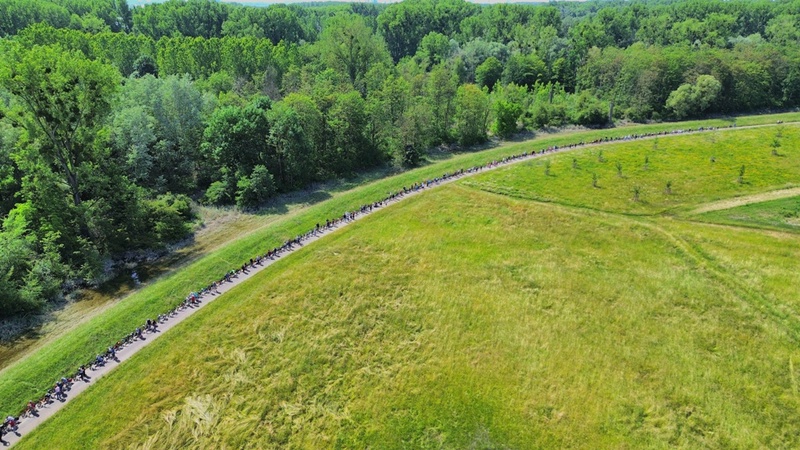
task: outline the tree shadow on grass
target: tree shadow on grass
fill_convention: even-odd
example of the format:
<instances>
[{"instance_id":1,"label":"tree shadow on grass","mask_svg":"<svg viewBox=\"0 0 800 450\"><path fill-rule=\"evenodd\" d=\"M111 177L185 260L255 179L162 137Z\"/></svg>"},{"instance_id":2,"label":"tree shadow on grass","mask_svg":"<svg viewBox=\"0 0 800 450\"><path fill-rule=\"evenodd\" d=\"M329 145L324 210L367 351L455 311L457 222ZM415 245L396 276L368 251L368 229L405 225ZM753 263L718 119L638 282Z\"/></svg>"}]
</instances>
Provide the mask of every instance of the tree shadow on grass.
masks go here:
<instances>
[{"instance_id":1,"label":"tree shadow on grass","mask_svg":"<svg viewBox=\"0 0 800 450\"><path fill-rule=\"evenodd\" d=\"M316 186L312 189L308 189L282 195L268 202L253 213L260 216L280 215L290 212L290 206L297 205L312 205L320 203L332 198L331 192Z\"/></svg>"}]
</instances>

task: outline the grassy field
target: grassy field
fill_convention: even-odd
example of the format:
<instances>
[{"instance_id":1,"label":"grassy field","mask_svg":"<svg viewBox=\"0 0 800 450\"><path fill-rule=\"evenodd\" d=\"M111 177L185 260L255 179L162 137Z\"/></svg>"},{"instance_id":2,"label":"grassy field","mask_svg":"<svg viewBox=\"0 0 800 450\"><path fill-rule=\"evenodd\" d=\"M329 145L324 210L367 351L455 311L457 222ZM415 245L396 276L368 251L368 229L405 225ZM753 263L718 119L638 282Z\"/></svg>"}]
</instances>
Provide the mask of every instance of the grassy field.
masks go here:
<instances>
[{"instance_id":1,"label":"grassy field","mask_svg":"<svg viewBox=\"0 0 800 450\"><path fill-rule=\"evenodd\" d=\"M519 152L606 136L616 136L654 131L658 129L675 129L702 126L725 126L730 121L720 121L653 125L546 136L531 141L508 145L476 153L460 154L425 167L349 190L342 190L318 196L327 200L297 210L264 226L255 226L230 244L208 253L199 255L189 264L162 277L105 311L0 373L0 405L11 413L30 397L37 395L54 380L54 376L70 370L148 317L152 317L178 301L189 291L214 278L227 268L306 229L319 220L334 216L363 203L383 197L386 192L425 178ZM755 191L777 182L786 184L791 182L759 172L756 164L746 173L744 184L728 183L713 195L697 195L686 197L683 201L739 195L743 191ZM788 124L783 127L782 156L770 158L783 164L794 160L792 153L798 130ZM731 132L742 138L752 134L775 134L775 126L761 129L722 131L708 135L701 135L687 141L687 145L702 139L724 140ZM738 126L774 123L777 119L787 122L798 119L798 114L737 119ZM640 213L639 206L627 200L617 200L611 201L624 206L607 209ZM623 154L630 142L605 149L610 165L611 155ZM600 192L604 197L611 197L603 175L599 189L589 188L588 193ZM560 178L557 171L559 160L554 158L547 182ZM648 173L663 175L667 165L659 166L653 160ZM599 206L579 197L562 199L565 204L578 204L584 200L588 206ZM680 196L689 191L688 185L680 185L676 180L674 196ZM497 185L502 178L491 179L484 177L479 182L482 189L491 184ZM657 148L664 147L670 153L669 143L677 138L659 138ZM165 339L153 347L166 350L174 339ZM576 152L577 158L591 158L592 149ZM649 213L665 209L657 205L642 212ZM791 164L785 177L790 178L796 167ZM653 140L640 142L639 146L654 146ZM530 172L531 166L519 168L521 174ZM510 172L504 170L499 176L506 177ZM645 205L650 200L643 196ZM372 280L380 286L381 280ZM567 155L555 158L571 158Z\"/></svg>"},{"instance_id":2,"label":"grassy field","mask_svg":"<svg viewBox=\"0 0 800 450\"><path fill-rule=\"evenodd\" d=\"M277 264L210 305L104 379L21 443L21 448L537 448L795 447L800 444L796 368L799 358L796 293L783 287L783 281L799 281L792 265L800 255L800 242L785 235L682 222L669 218L641 218L507 197L469 188L462 183L429 192L357 223Z\"/></svg>"},{"instance_id":3,"label":"grassy field","mask_svg":"<svg viewBox=\"0 0 800 450\"><path fill-rule=\"evenodd\" d=\"M698 220L736 225L764 227L785 230L800 231L800 196L744 205L728 209L708 212L697 216Z\"/></svg>"}]
</instances>

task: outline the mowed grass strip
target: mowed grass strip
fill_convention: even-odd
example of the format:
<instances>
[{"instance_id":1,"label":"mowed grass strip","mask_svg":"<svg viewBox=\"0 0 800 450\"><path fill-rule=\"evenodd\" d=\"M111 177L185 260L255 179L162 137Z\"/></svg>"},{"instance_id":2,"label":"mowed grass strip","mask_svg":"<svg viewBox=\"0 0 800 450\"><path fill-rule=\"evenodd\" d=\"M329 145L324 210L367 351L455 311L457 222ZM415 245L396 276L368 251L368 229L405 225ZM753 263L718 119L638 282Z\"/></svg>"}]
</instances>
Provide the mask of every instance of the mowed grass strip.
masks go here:
<instances>
[{"instance_id":1,"label":"mowed grass strip","mask_svg":"<svg viewBox=\"0 0 800 450\"><path fill-rule=\"evenodd\" d=\"M645 125L551 135L528 141L506 145L480 152L460 154L424 167L370 183L344 192L334 192L330 199L290 214L267 227L258 228L211 253L202 255L191 263L158 279L132 294L119 303L12 365L0 371L0 416L19 413L27 401L39 397L63 375L74 372L78 366L150 318L164 312L180 301L187 293L204 285L245 260L309 229L316 223L326 218L338 216L365 203L383 199L387 193L421 180L504 157L551 146L631 134L702 127L727 126L732 122L723 118L705 121ZM800 120L800 112L736 118L738 126L773 124L779 120L786 122ZM672 138L661 138L664 142Z\"/></svg>"},{"instance_id":2,"label":"mowed grass strip","mask_svg":"<svg viewBox=\"0 0 800 450\"><path fill-rule=\"evenodd\" d=\"M463 181L467 185L494 192L525 198L630 214L682 213L692 206L720 199L800 185L800 128L793 124L745 129L727 129L708 133L625 142L593 147L507 167ZM781 144L777 155L773 155L771 144L778 134Z\"/></svg>"},{"instance_id":3,"label":"mowed grass strip","mask_svg":"<svg viewBox=\"0 0 800 450\"><path fill-rule=\"evenodd\" d=\"M20 443L20 448L603 448L797 447L800 422L795 369L800 353L782 326L701 268L675 241L686 230L670 219L652 221L520 200L453 185L423 194L370 217L283 260L204 309L113 372ZM751 243L796 259L800 254L798 244L764 235ZM694 224L693 237L721 239L716 227ZM752 246L728 248L728 258L747 259ZM785 301L786 291L772 292L769 284L756 284L777 302Z\"/></svg>"}]
</instances>

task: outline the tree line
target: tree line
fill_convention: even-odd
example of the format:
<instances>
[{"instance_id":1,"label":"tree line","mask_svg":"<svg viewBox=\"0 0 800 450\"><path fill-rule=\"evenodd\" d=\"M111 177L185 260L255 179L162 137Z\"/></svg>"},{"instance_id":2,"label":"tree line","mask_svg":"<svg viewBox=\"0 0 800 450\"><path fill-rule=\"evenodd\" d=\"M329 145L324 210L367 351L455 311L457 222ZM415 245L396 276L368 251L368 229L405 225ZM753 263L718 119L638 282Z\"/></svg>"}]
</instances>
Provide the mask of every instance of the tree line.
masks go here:
<instances>
[{"instance_id":1,"label":"tree line","mask_svg":"<svg viewBox=\"0 0 800 450\"><path fill-rule=\"evenodd\" d=\"M460 0L411 0L389 5L350 4L252 7L202 0L175 0L131 9L124 0L0 0L0 110L0 316L34 311L73 286L97 282L109 273L109 261L128 252L162 247L191 235L194 203L255 208L279 193L386 164L409 167L419 164L431 147L480 145L491 136L506 138L520 131L567 125L604 126L617 120L643 121L690 118L708 114L796 107L800 101L800 1L620 1L480 6Z\"/></svg>"}]
</instances>

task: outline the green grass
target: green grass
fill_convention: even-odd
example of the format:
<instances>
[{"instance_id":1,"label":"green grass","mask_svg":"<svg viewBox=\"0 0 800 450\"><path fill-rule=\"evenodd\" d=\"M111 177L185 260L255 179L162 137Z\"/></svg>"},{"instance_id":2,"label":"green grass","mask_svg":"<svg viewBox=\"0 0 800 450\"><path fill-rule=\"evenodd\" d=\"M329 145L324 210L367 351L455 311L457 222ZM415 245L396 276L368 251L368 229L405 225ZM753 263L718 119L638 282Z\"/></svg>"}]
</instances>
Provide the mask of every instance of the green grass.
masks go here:
<instances>
[{"instance_id":1,"label":"green grass","mask_svg":"<svg viewBox=\"0 0 800 450\"><path fill-rule=\"evenodd\" d=\"M800 129L796 126L783 126L781 156L772 156L769 144L776 132L776 127L722 130L710 133L634 141L593 147L548 158L551 162L550 175L545 175L545 160L541 159L478 176L464 183L489 191L543 201L555 201L584 207L631 214L655 214L667 212L682 212L686 207L725 198L800 185ZM741 166L746 168L742 183L737 182ZM634 189L640 187L639 201L634 201ZM593 187L593 174L597 175L597 186ZM671 181L671 192L667 193L666 184Z\"/></svg>"},{"instance_id":2,"label":"green grass","mask_svg":"<svg viewBox=\"0 0 800 450\"><path fill-rule=\"evenodd\" d=\"M796 294L772 284L785 275L797 279L791 268L800 253L797 239L660 218L640 218L517 199L451 184L370 217L285 259L214 302L99 382L22 442L20 448L486 448L703 448L707 447L778 448L800 445L796 368L799 361ZM757 248L767 258L780 254L781 271L760 264L742 265Z\"/></svg>"},{"instance_id":3,"label":"green grass","mask_svg":"<svg viewBox=\"0 0 800 450\"><path fill-rule=\"evenodd\" d=\"M697 216L698 220L736 225L763 227L784 230L800 231L800 197L786 198L744 205L728 209L708 212Z\"/></svg>"},{"instance_id":4,"label":"green grass","mask_svg":"<svg viewBox=\"0 0 800 450\"><path fill-rule=\"evenodd\" d=\"M29 399L39 395L61 374L72 371L87 358L98 352L148 318L164 311L177 302L189 291L219 276L221 272L243 260L309 228L318 221L338 215L361 204L384 197L387 192L426 178L506 156L549 146L591 140L601 137L703 126L726 126L730 121L717 120L700 122L649 125L543 136L532 141L506 145L479 152L460 154L416 170L373 182L348 191L333 193L330 199L295 212L267 227L258 229L211 253L203 255L179 270L168 274L133 294L118 304L45 347L38 350L0 373L0 405L3 414L16 412ZM740 190L755 191L767 184L774 185L773 175L763 175L753 166L752 176L746 175L747 184L741 186L728 184L728 191L721 189L715 195L736 195ZM800 118L800 114L790 114L737 119L738 126L774 123L777 119L787 122ZM797 138L796 128L786 124L784 143L780 151L790 154ZM554 179L562 179L560 159L555 159L552 168ZM163 339L150 349L173 347L172 339ZM667 148L674 138L660 138L658 146ZM589 200L566 199L565 203L585 201L587 205L598 207ZM688 187L675 183L676 197ZM694 141L713 138L706 134L693 137ZM599 191L608 193L604 176ZM769 133L768 128L748 131L752 133ZM713 133L722 141L728 132ZM605 152L609 157L616 152L610 148ZM730 133L746 135L745 129ZM650 201L646 190L643 203ZM688 200L713 196L694 196ZM371 281L380 287L382 280ZM652 145L652 141L646 141L640 145ZM635 204L632 212L641 212ZM402 279L408 282L414 278L409 276ZM618 205L629 205L616 199ZM582 151L583 158L591 151ZM655 207L643 212L659 210ZM785 161L794 161L788 155Z\"/></svg>"}]
</instances>

